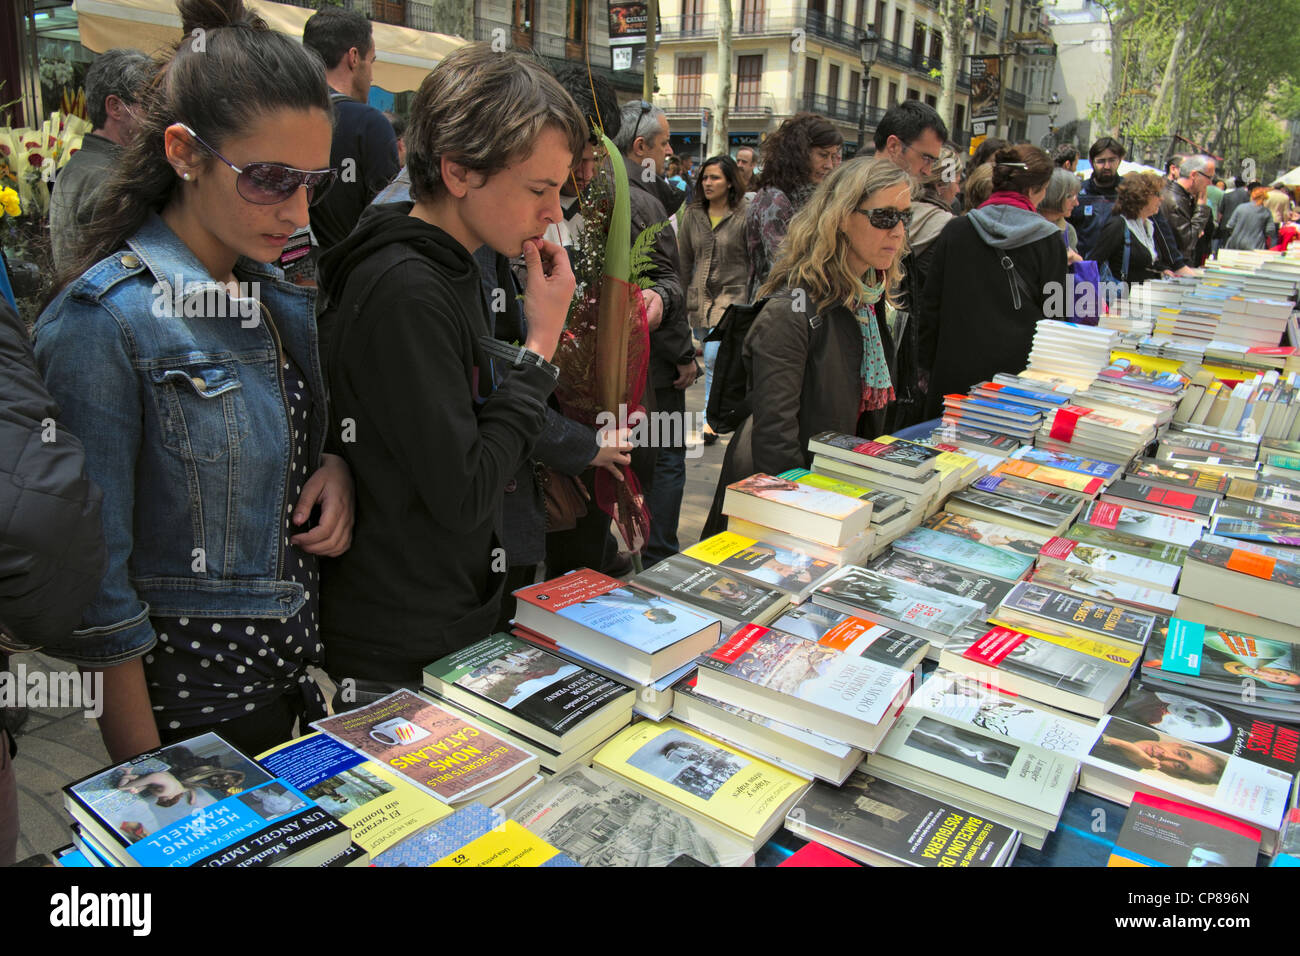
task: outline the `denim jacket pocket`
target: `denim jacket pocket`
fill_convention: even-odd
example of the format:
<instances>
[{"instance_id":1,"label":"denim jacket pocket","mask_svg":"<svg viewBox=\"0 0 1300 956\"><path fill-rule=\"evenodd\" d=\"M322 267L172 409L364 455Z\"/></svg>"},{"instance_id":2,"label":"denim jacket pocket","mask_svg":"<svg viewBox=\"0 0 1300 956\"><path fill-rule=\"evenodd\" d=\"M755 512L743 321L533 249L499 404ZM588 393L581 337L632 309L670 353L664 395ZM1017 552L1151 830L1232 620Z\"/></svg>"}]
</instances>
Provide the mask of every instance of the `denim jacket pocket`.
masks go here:
<instances>
[{"instance_id":1,"label":"denim jacket pocket","mask_svg":"<svg viewBox=\"0 0 1300 956\"><path fill-rule=\"evenodd\" d=\"M250 427L237 365L234 361L194 356L182 359L158 361L150 371L162 432L163 446L183 459L212 462L225 458L247 435Z\"/></svg>"}]
</instances>

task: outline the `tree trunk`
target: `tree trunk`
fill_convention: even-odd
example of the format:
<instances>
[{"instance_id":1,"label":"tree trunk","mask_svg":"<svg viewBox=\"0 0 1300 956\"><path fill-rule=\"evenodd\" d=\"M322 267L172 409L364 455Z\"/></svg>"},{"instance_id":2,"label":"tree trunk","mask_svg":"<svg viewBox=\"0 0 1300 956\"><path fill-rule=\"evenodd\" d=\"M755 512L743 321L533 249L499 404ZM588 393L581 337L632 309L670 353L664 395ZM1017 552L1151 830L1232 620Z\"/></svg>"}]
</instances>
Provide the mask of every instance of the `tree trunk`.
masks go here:
<instances>
[{"instance_id":1,"label":"tree trunk","mask_svg":"<svg viewBox=\"0 0 1300 956\"><path fill-rule=\"evenodd\" d=\"M941 90L936 110L950 127L955 125L956 90L963 54L961 43L965 35L965 23L968 13L968 0L940 0L940 19L942 30L943 44L941 58Z\"/></svg>"},{"instance_id":2,"label":"tree trunk","mask_svg":"<svg viewBox=\"0 0 1300 956\"><path fill-rule=\"evenodd\" d=\"M732 0L719 0L718 71L714 111L711 129L712 144L707 155L729 154L729 113L732 90Z\"/></svg>"}]
</instances>

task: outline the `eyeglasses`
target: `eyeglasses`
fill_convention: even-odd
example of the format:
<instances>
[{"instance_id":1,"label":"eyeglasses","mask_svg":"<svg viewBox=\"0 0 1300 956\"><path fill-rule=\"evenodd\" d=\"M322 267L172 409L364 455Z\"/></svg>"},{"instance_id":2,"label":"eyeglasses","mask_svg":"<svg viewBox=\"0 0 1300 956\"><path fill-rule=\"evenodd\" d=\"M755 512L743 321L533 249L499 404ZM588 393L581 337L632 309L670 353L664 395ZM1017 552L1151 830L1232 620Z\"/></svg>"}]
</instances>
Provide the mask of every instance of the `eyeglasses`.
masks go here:
<instances>
[{"instance_id":1,"label":"eyeglasses","mask_svg":"<svg viewBox=\"0 0 1300 956\"><path fill-rule=\"evenodd\" d=\"M237 173L236 187L239 196L252 203L262 205L273 205L286 201L301 187L306 187L309 204L317 202L328 190L336 178L337 170L332 168L321 170L303 170L278 163L258 162L248 163L243 168L236 166L214 149L185 124L178 124L197 142Z\"/></svg>"},{"instance_id":2,"label":"eyeglasses","mask_svg":"<svg viewBox=\"0 0 1300 956\"><path fill-rule=\"evenodd\" d=\"M636 123L634 127L634 133L630 142L635 143L639 133L639 128L641 120L648 114L653 107L651 103L643 100L639 101L640 107L640 112Z\"/></svg>"},{"instance_id":3,"label":"eyeglasses","mask_svg":"<svg viewBox=\"0 0 1300 956\"><path fill-rule=\"evenodd\" d=\"M923 164L929 166L940 161L940 157L926 153L915 147L908 144L904 144L903 149L905 151L910 150L918 152L922 158Z\"/></svg>"},{"instance_id":4,"label":"eyeglasses","mask_svg":"<svg viewBox=\"0 0 1300 956\"><path fill-rule=\"evenodd\" d=\"M912 213L910 209L902 210L891 207L881 207L870 209L856 208L854 212L864 215L873 227L883 230L891 230L901 222L906 230L912 219Z\"/></svg>"}]
</instances>

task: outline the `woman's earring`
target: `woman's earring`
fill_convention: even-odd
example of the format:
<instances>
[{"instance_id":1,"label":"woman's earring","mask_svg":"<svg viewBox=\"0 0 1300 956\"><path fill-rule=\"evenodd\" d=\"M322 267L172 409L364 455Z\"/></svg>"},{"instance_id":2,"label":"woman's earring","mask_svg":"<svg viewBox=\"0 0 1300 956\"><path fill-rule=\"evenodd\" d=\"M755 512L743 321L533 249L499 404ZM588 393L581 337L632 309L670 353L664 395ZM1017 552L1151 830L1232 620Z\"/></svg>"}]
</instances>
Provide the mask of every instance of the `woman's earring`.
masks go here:
<instances>
[{"instance_id":1,"label":"woman's earring","mask_svg":"<svg viewBox=\"0 0 1300 956\"><path fill-rule=\"evenodd\" d=\"M189 182L192 178L190 172L186 172L181 174L181 178L185 181Z\"/></svg>"}]
</instances>

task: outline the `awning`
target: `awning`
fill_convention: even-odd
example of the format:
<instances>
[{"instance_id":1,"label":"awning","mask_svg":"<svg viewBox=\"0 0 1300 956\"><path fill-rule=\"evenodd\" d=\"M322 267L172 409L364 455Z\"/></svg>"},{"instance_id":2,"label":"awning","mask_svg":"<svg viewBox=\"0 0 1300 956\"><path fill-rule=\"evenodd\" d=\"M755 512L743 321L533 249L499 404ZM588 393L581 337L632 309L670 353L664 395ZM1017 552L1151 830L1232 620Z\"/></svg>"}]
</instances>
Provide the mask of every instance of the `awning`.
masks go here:
<instances>
[{"instance_id":1,"label":"awning","mask_svg":"<svg viewBox=\"0 0 1300 956\"><path fill-rule=\"evenodd\" d=\"M81 44L97 54L116 47L131 47L152 54L175 45L180 38L181 21L173 0L75 0ZM373 80L376 85L391 92L416 91L427 74L448 54L467 42L463 38L375 22L373 28L376 50ZM285 4L252 0L248 8L262 17L274 29L301 41L304 23L316 11Z\"/></svg>"}]
</instances>

